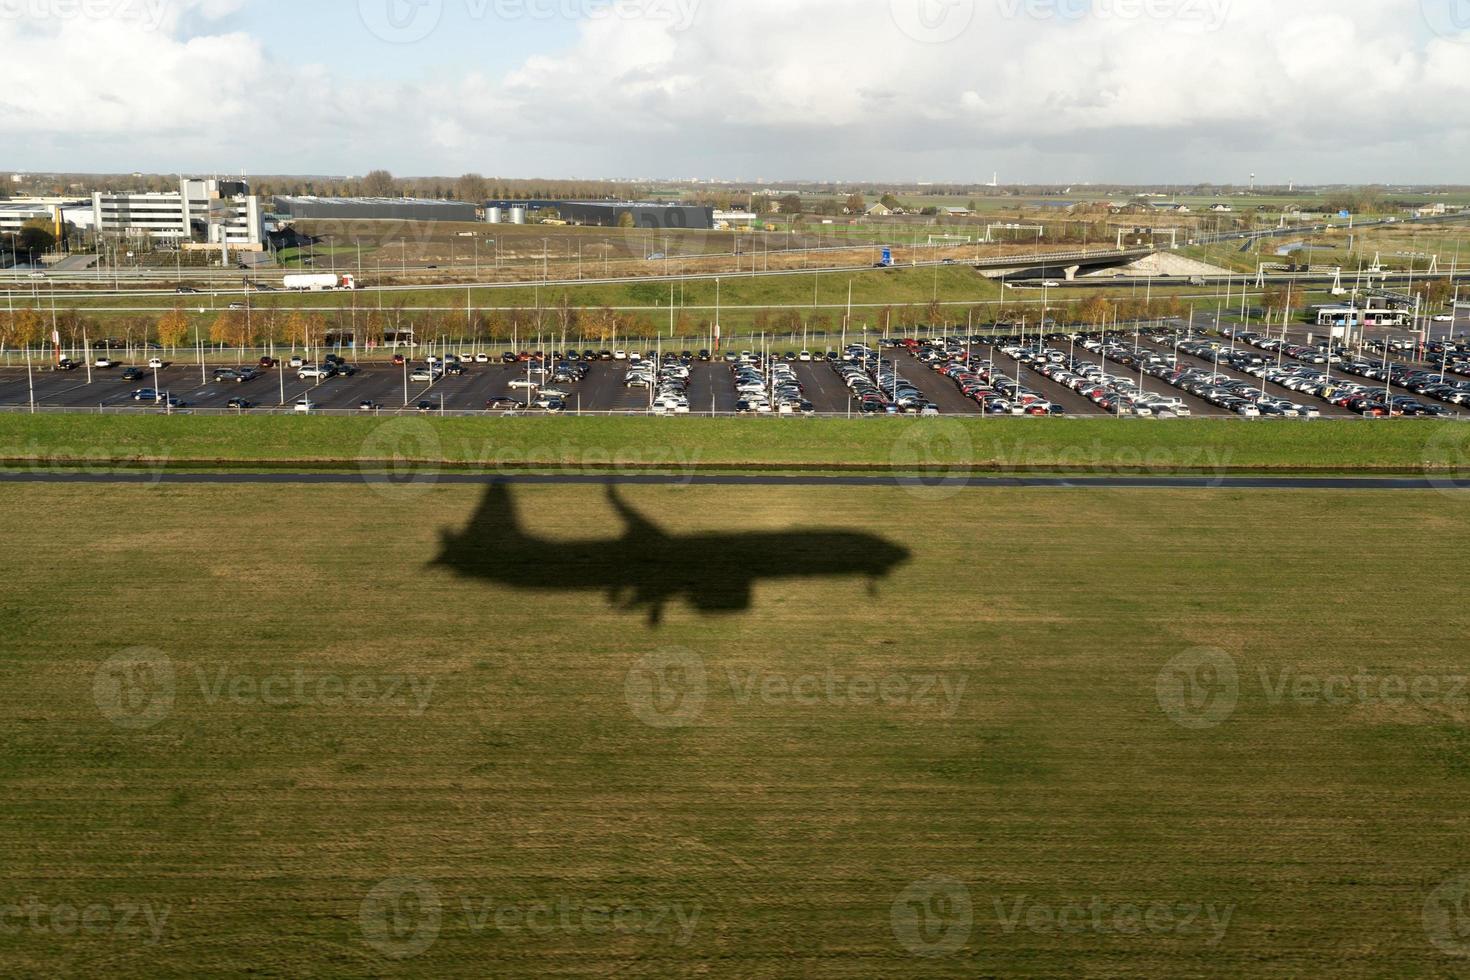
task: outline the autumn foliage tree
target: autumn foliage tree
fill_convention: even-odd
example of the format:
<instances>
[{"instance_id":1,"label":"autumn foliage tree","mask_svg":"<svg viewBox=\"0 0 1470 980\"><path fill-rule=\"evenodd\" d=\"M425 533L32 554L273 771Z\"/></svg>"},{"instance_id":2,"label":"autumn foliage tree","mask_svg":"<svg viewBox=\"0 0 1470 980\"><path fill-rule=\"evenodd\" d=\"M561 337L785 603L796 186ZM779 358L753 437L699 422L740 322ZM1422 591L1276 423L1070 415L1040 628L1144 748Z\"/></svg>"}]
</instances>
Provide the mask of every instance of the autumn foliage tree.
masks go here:
<instances>
[{"instance_id":1,"label":"autumn foliage tree","mask_svg":"<svg viewBox=\"0 0 1470 980\"><path fill-rule=\"evenodd\" d=\"M189 332L189 321L187 315L178 307L163 314L159 319L156 325L156 335L159 343L163 346L171 349L176 348L183 343Z\"/></svg>"}]
</instances>

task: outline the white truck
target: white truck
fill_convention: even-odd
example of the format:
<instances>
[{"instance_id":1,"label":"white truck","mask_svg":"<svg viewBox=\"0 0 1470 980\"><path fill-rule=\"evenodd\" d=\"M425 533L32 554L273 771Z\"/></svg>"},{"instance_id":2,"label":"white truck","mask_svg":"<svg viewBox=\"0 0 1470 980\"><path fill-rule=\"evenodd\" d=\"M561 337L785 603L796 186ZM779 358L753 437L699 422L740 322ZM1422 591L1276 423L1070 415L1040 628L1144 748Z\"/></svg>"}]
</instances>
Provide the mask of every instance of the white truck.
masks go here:
<instances>
[{"instance_id":1,"label":"white truck","mask_svg":"<svg viewBox=\"0 0 1470 980\"><path fill-rule=\"evenodd\" d=\"M284 289L296 291L327 291L340 289L353 290L357 289L353 275L325 274L300 274L286 275L283 279Z\"/></svg>"}]
</instances>

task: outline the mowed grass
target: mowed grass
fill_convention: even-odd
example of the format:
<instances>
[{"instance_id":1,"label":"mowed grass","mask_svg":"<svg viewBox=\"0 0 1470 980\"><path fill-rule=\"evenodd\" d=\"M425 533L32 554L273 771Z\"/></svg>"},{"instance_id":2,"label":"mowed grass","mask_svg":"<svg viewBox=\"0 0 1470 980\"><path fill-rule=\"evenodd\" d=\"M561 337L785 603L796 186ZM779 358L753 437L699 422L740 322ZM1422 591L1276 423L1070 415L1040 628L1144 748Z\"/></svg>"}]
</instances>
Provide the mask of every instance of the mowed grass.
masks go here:
<instances>
[{"instance_id":1,"label":"mowed grass","mask_svg":"<svg viewBox=\"0 0 1470 980\"><path fill-rule=\"evenodd\" d=\"M10 914L0 925L0 960L7 975L574 976L1442 976L1460 968L1435 948L1421 914L1436 885L1470 870L1463 842L1470 776L1464 692L1435 704L1273 702L1267 692L1283 675L1463 676L1470 632L1459 568L1470 538L1470 497L1434 494L1066 491L964 491L635 488L623 496L670 533L776 531L836 526L886 537L914 554L872 597L859 579L762 583L748 612L709 619L675 606L660 630L595 593L515 591L430 569L441 530L461 527L479 502L474 488L83 487L0 485L12 571L0 586L0 905L167 911L159 937L63 929ZM1239 667L1239 706L1215 728L1184 729L1159 707L1158 675L1173 658L1196 647L1218 648ZM120 729L104 714L133 688L97 686L98 666L134 646L168 659L176 692L152 728ZM516 491L527 528L556 538L617 536L620 526L599 489L551 487ZM706 669L706 701L686 728L647 725L645 657L680 648ZM383 686L401 674L432 694L356 703L313 694L324 676ZM911 884L952 878L926 933L892 910ZM1058 929L1045 910L1098 905L1104 928ZM309 692L261 701L256 686L300 671ZM404 879L433 892L383 907L379 883ZM1168 927L1128 928L1148 906L1176 908ZM690 580L722 567L718 553L690 553ZM828 673L876 685L822 694Z\"/></svg>"},{"instance_id":2,"label":"mowed grass","mask_svg":"<svg viewBox=\"0 0 1470 980\"><path fill-rule=\"evenodd\" d=\"M972 472L1083 472L1103 476L1119 473L1202 474L1272 471L1465 474L1470 428L1459 422L1393 421L1244 422L1239 420L1013 419L970 417L869 419L568 417L556 418L376 418L267 416L110 416L0 414L0 460L14 466L83 464L95 467L112 461L171 465L272 463L302 467L357 466L362 461L420 461L492 472L542 468L605 471L783 468L867 470L949 476Z\"/></svg>"}]
</instances>

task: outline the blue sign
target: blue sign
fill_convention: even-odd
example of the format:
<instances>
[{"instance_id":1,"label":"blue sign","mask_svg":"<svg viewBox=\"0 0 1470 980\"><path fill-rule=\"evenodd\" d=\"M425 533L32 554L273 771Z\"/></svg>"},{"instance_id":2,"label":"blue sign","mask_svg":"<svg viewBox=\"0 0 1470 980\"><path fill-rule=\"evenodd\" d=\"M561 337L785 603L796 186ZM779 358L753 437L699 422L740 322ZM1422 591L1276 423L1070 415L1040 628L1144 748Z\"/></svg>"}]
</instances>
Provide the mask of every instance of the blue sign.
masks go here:
<instances>
[{"instance_id":1,"label":"blue sign","mask_svg":"<svg viewBox=\"0 0 1470 980\"><path fill-rule=\"evenodd\" d=\"M1349 219L1351 216L1351 212L1347 210L1342 210L1338 214L1339 218L1345 219Z\"/></svg>"}]
</instances>

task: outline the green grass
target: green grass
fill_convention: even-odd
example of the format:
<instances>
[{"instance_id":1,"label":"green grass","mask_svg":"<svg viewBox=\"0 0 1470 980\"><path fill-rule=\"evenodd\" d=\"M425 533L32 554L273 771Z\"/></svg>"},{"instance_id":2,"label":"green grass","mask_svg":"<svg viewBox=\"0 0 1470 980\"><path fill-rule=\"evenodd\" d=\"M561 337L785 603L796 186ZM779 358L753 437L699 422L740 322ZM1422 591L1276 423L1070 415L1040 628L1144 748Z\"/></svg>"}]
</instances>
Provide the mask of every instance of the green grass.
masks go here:
<instances>
[{"instance_id":1,"label":"green grass","mask_svg":"<svg viewBox=\"0 0 1470 980\"><path fill-rule=\"evenodd\" d=\"M629 489L624 496L672 534L841 527L882 535L914 555L872 598L858 580L762 583L748 612L710 619L676 606L658 631L594 593L531 593L455 579L431 567L440 529L461 527L478 503L473 489L0 487L9 556L28 556L0 586L0 906L19 905L0 932L7 975L578 976L1449 976L1461 964L1434 949L1422 915L1432 888L1467 871L1461 817L1470 803L1464 704L1273 702L1267 685L1294 676L1458 677L1470 637L1457 568L1470 541L1470 497L1431 495L981 491L934 499L893 490ZM1161 710L1157 687L1166 664L1192 647L1218 647L1239 669L1239 704L1217 728L1183 729ZM970 927L943 956L915 957L899 901L916 881L953 878L971 901ZM409 959L388 959L363 934L364 899L390 877L426 881L442 910L436 929L404 901L398 941L433 940ZM1135 934L1049 928L1041 909L1096 905L1128 916L1126 906L1210 907L1229 924ZM595 488L520 490L527 525L547 535L615 536L618 520ZM686 728L648 726L648 656L668 649L706 669L705 702ZM590 933L583 909L681 910L687 933ZM149 677L120 688L109 659L133 647L174 672L173 702L152 702ZM110 910L96 934L27 923L29 906ZM415 680L387 703L317 696L322 677L385 688L392 675ZM148 729L121 728L108 719L151 703L167 708ZM166 917L155 943L141 915L120 936L116 916L139 906ZM886 702L824 677L890 680ZM690 555L690 580L724 570L719 553ZM553 910L530 931L517 915L540 906ZM949 684L918 697L921 677Z\"/></svg>"},{"instance_id":2,"label":"green grass","mask_svg":"<svg viewBox=\"0 0 1470 980\"><path fill-rule=\"evenodd\" d=\"M1262 470L1420 473L1464 465L1458 449L1470 430L1458 423L1421 421L1266 423L1231 420L1072 420L994 419L883 420L569 418L546 419L460 418L367 419L363 418L101 416L0 414L0 459L45 461L166 460L173 464L278 462L355 464L359 459L413 459L494 469L500 466L579 467L671 461L681 468L784 467L819 469L1029 471L1057 469L1111 472L1246 472Z\"/></svg>"}]
</instances>

